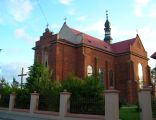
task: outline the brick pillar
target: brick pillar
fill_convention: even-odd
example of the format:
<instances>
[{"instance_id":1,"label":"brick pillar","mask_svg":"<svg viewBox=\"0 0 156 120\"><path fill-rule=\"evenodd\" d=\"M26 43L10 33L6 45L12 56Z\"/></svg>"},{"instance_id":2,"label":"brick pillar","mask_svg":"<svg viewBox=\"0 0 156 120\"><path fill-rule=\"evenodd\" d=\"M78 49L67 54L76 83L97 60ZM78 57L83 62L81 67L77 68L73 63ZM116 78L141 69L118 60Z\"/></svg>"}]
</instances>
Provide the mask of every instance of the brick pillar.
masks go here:
<instances>
[{"instance_id":1,"label":"brick pillar","mask_svg":"<svg viewBox=\"0 0 156 120\"><path fill-rule=\"evenodd\" d=\"M37 110L38 109L39 95L40 94L36 93L36 91L33 93L31 93L30 107L30 113L34 113L36 109Z\"/></svg>"},{"instance_id":2,"label":"brick pillar","mask_svg":"<svg viewBox=\"0 0 156 120\"><path fill-rule=\"evenodd\" d=\"M119 91L115 90L111 89L113 90L105 90L105 120L119 120Z\"/></svg>"},{"instance_id":3,"label":"brick pillar","mask_svg":"<svg viewBox=\"0 0 156 120\"><path fill-rule=\"evenodd\" d=\"M139 104L141 109L140 118L142 120L152 120L152 114L151 99L151 88L144 88L140 90L139 90L138 94L139 100Z\"/></svg>"},{"instance_id":4,"label":"brick pillar","mask_svg":"<svg viewBox=\"0 0 156 120\"><path fill-rule=\"evenodd\" d=\"M65 90L63 91L65 92L61 92L60 95L60 101L59 114L60 119L62 119L65 115L70 109L70 101L69 101L71 93L70 93Z\"/></svg>"},{"instance_id":5,"label":"brick pillar","mask_svg":"<svg viewBox=\"0 0 156 120\"><path fill-rule=\"evenodd\" d=\"M15 103L16 94L14 93L13 93L11 94L10 95L9 107L9 111L12 111L14 107Z\"/></svg>"}]
</instances>

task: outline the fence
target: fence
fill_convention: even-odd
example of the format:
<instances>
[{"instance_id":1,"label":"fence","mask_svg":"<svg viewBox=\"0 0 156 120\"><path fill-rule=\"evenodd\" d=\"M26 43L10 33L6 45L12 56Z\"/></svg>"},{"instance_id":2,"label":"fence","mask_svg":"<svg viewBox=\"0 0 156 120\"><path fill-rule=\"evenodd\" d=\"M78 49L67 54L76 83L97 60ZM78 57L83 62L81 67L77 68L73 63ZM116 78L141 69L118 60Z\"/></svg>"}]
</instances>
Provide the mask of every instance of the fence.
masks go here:
<instances>
[{"instance_id":1,"label":"fence","mask_svg":"<svg viewBox=\"0 0 156 120\"><path fill-rule=\"evenodd\" d=\"M51 98L50 101L51 102L54 104L49 108L45 108L48 106L44 104L49 101L42 96L41 95L39 100L39 94L37 93L32 93L31 96L29 112L32 114L33 114L38 111L38 107L42 110L51 110L58 111L58 114L56 114L61 120L68 119L67 117L71 116L73 117L78 116L79 118L84 115L81 114L85 114L92 114L90 117L87 115L82 119L85 120L84 118L89 118L93 120L97 120L97 118L95 119L93 119L93 114L95 115L96 114L101 115L98 117L103 117L99 119L108 120L119 120L119 101L118 97L119 91L114 90L110 89L112 90L106 90L105 92L105 100L103 97L101 98L77 98L72 97L71 94L69 92L65 91L61 93L60 94L60 102L55 102L54 103L55 99ZM150 89L146 89L144 88L138 92L139 102L141 112L140 115L140 119L143 120L152 120L152 112L151 102L152 100L154 104L155 103L155 99L151 99ZM26 101L25 104L29 105L28 100L29 97L26 95L25 99L21 99L20 96L13 94L11 94L10 97L9 106L9 110L12 111L15 106L16 108L18 103L19 104L24 100ZM59 101L59 98L58 96L57 98L58 100L55 101ZM155 113L153 110L154 114L153 115L155 115ZM79 117L78 115L80 113ZM105 113L105 117L104 114L104 112ZM39 102L39 107L38 105ZM58 108L59 105L59 110ZM29 107L24 107L27 108ZM70 113L75 113L73 114ZM15 104L16 102L16 106ZM43 103L43 107L42 105ZM104 111L105 108L105 112Z\"/></svg>"},{"instance_id":2,"label":"fence","mask_svg":"<svg viewBox=\"0 0 156 120\"><path fill-rule=\"evenodd\" d=\"M104 115L105 111L104 106L105 103L103 95L102 97L77 97L71 96L70 103L70 112L72 113L87 114L102 115Z\"/></svg>"},{"instance_id":3,"label":"fence","mask_svg":"<svg viewBox=\"0 0 156 120\"><path fill-rule=\"evenodd\" d=\"M46 111L50 111L59 112L59 97L61 96L58 95L54 96L50 96L40 95L39 98L39 102L38 109L41 110Z\"/></svg>"},{"instance_id":4,"label":"fence","mask_svg":"<svg viewBox=\"0 0 156 120\"><path fill-rule=\"evenodd\" d=\"M7 95L6 93L5 95L1 95L0 98L0 107L8 108L9 107L9 103L10 95L9 94Z\"/></svg>"},{"instance_id":5,"label":"fence","mask_svg":"<svg viewBox=\"0 0 156 120\"><path fill-rule=\"evenodd\" d=\"M15 104L14 108L21 109L29 109L30 105L30 94L26 93L19 93L18 95L17 93L15 100Z\"/></svg>"},{"instance_id":6,"label":"fence","mask_svg":"<svg viewBox=\"0 0 156 120\"><path fill-rule=\"evenodd\" d=\"M156 99L153 95L152 97L152 114L153 118L156 118Z\"/></svg>"}]
</instances>

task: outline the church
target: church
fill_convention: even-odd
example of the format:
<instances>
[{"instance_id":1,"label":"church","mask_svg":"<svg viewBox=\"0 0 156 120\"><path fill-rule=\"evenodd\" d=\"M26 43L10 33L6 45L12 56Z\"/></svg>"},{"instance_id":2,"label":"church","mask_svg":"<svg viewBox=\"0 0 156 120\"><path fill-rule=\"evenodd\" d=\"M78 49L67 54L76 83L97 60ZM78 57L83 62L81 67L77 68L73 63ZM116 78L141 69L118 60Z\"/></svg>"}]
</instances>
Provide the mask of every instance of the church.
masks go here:
<instances>
[{"instance_id":1,"label":"church","mask_svg":"<svg viewBox=\"0 0 156 120\"><path fill-rule=\"evenodd\" d=\"M35 52L35 61L43 64L48 67L52 70L53 80L65 80L71 73L81 78L95 74L99 74L100 78L100 83L104 85L105 89L113 88L120 91L120 101L123 101L131 103L136 102L137 98L137 92L139 88L150 85L150 68L148 65L148 60L147 53L144 47L138 34L132 38L115 43L112 43L111 31L111 27L108 18L108 14L106 14L106 20L104 26L104 30L105 34L103 40L93 37L87 34L72 28L65 22L59 32L56 34L50 31L48 27L46 28L44 33L36 43L35 47L33 49Z\"/></svg>"}]
</instances>

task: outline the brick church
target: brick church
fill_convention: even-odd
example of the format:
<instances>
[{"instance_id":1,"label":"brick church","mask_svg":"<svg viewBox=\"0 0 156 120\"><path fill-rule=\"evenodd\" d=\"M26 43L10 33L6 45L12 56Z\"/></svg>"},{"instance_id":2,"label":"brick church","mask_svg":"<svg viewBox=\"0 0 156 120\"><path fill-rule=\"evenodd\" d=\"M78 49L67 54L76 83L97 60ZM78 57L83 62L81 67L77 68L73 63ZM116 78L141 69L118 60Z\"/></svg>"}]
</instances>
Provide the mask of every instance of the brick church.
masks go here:
<instances>
[{"instance_id":1,"label":"brick church","mask_svg":"<svg viewBox=\"0 0 156 120\"><path fill-rule=\"evenodd\" d=\"M106 21L104 25L104 29L105 35L103 40L96 38L72 28L65 23L63 25L59 32L60 33L55 34L48 29L48 27L46 28L44 33L36 43L35 47L33 48L35 52L35 60L38 62L43 64L51 69L53 73L53 80L63 80L67 78L71 73L77 76L82 78L88 76L99 73L101 84L103 84L106 89L113 88L120 90L120 101L135 102L137 99L137 90L145 85L145 86L150 85L150 67L148 66L148 62L147 53L144 47L138 34L133 38L115 43L112 43L111 30L110 23L108 19L108 14L106 14Z\"/></svg>"}]
</instances>

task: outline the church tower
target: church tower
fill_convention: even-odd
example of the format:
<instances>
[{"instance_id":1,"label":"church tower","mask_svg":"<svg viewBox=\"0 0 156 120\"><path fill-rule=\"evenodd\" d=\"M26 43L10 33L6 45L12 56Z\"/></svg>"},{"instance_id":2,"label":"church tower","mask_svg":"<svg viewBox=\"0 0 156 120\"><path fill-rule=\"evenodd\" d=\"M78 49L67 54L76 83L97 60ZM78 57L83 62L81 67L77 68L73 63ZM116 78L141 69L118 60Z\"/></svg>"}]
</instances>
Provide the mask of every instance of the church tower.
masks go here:
<instances>
[{"instance_id":1,"label":"church tower","mask_svg":"<svg viewBox=\"0 0 156 120\"><path fill-rule=\"evenodd\" d=\"M104 25L105 26L104 30L105 32L105 36L104 41L110 44L111 44L112 40L111 33L110 23L108 19L108 11L106 11L106 21Z\"/></svg>"}]
</instances>

